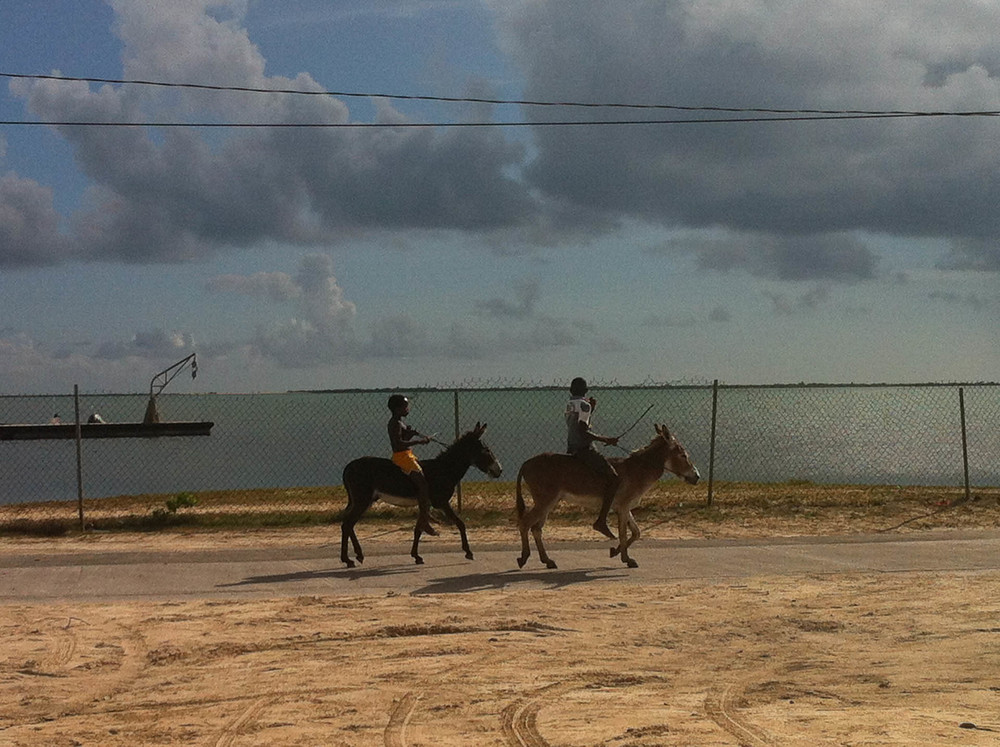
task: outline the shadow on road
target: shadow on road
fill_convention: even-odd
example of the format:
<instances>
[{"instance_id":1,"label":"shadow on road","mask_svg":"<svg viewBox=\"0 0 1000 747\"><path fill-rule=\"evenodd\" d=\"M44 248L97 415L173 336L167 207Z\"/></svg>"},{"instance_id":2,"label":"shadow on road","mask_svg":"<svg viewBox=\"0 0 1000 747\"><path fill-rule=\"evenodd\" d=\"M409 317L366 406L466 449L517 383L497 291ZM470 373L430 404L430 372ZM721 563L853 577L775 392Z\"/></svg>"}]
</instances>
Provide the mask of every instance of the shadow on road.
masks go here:
<instances>
[{"instance_id":1,"label":"shadow on road","mask_svg":"<svg viewBox=\"0 0 1000 747\"><path fill-rule=\"evenodd\" d=\"M463 593L488 590L499 590L519 584L541 584L547 589L556 589L578 584L599 581L606 581L618 578L627 578L629 574L603 569L576 569L567 571L553 570L532 571L514 570L490 573L476 573L437 579L412 592L413 595Z\"/></svg>"},{"instance_id":2,"label":"shadow on road","mask_svg":"<svg viewBox=\"0 0 1000 747\"><path fill-rule=\"evenodd\" d=\"M323 579L341 579L352 581L381 578L402 574L409 574L415 572L416 566L399 566L395 567L369 568L356 568L352 569L340 568L267 575L249 577L238 582L219 584L215 588L227 588L261 584L275 584Z\"/></svg>"}]
</instances>

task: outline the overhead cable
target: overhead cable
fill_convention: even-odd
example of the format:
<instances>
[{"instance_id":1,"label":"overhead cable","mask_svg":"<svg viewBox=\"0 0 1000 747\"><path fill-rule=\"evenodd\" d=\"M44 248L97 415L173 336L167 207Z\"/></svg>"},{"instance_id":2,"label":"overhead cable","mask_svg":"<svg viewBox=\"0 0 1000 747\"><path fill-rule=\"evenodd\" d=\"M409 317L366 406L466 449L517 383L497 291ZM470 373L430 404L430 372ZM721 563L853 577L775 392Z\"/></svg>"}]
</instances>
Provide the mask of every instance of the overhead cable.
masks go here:
<instances>
[{"instance_id":1,"label":"overhead cable","mask_svg":"<svg viewBox=\"0 0 1000 747\"><path fill-rule=\"evenodd\" d=\"M233 122L101 121L0 120L0 126L110 127L187 128L304 129L468 128L569 127L659 125L694 125L736 123L794 122L811 121L960 117L1000 117L1000 111L978 112L931 112L907 114L788 116L713 118L629 120L545 121L420 122Z\"/></svg>"},{"instance_id":2,"label":"overhead cable","mask_svg":"<svg viewBox=\"0 0 1000 747\"><path fill-rule=\"evenodd\" d=\"M997 116L1000 111L932 111L829 109L696 106L615 102L546 101L469 97L456 97L349 91L309 90L142 80L0 72L0 77L15 79L26 79L177 88L212 91L335 97L380 98L399 100L548 107L608 108L647 110L666 110L696 112L721 112L738 114L813 115L834 115L830 117L794 117L798 119L885 117ZM766 121L758 118L733 118L717 120L657 120L590 122L554 122L550 124L673 124L690 122L723 122ZM452 125L441 123L427 123L415 126L478 126L471 123ZM789 121L785 119L768 117L767 121ZM271 125L241 125L234 123L229 126L275 126ZM497 126L513 126L515 123L497 123ZM165 124L155 126L185 126Z\"/></svg>"}]
</instances>

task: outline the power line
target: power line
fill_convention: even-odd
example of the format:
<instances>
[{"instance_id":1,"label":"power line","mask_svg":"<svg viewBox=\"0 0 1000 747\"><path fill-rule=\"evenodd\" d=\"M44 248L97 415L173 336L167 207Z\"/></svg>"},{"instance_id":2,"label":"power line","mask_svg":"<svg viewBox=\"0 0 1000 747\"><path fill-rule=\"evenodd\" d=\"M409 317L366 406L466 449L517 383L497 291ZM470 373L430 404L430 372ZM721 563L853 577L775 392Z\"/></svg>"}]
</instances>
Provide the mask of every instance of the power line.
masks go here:
<instances>
[{"instance_id":1,"label":"power line","mask_svg":"<svg viewBox=\"0 0 1000 747\"><path fill-rule=\"evenodd\" d=\"M124 128L133 127L162 128L307 129L463 128L571 127L658 125L689 125L848 120L899 119L954 117L1000 117L999 111L978 112L932 112L905 114L848 114L805 116L734 117L718 118L628 120L548 121L528 122L522 121L464 122L400 122L396 123L376 122L238 122L96 121L0 120L0 126L110 127Z\"/></svg>"},{"instance_id":2,"label":"power line","mask_svg":"<svg viewBox=\"0 0 1000 747\"><path fill-rule=\"evenodd\" d=\"M330 90L310 91L298 89L268 88L143 80L139 79L121 79L0 72L0 78L24 79L179 88L211 91L334 97L381 98L400 100L548 107L605 108L746 114L798 115L828 115L832 118L885 118L889 117L998 116L1000 111L935 111L824 109L792 109L749 107L696 106L611 102L546 101L469 97L455 97ZM691 121L706 122L733 121L789 121L776 117L764 118L737 118L717 120L654 120L598 122L568 122L551 124L674 124ZM417 126L478 126L473 124L449 125L428 123ZM826 116L797 117L796 119L822 119ZM514 123L497 123L501 126L514 126ZM151 126L188 126L182 125L160 124ZM235 123L231 126L258 126L254 125L239 125Z\"/></svg>"}]
</instances>

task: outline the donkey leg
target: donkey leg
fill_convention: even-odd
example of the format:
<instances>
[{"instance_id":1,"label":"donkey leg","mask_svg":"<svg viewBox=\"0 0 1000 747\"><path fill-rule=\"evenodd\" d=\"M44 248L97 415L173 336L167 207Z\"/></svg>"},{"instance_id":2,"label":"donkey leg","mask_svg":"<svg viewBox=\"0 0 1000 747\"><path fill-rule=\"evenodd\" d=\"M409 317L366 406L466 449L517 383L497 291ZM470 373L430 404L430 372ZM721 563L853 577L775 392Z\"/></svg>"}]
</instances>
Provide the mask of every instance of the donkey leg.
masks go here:
<instances>
[{"instance_id":1,"label":"donkey leg","mask_svg":"<svg viewBox=\"0 0 1000 747\"><path fill-rule=\"evenodd\" d=\"M627 548L627 516L630 514L626 511L618 511L618 544L610 548L610 557L613 558L622 553L624 562L624 554Z\"/></svg>"},{"instance_id":2,"label":"donkey leg","mask_svg":"<svg viewBox=\"0 0 1000 747\"><path fill-rule=\"evenodd\" d=\"M637 568L639 563L629 556L628 550L632 543L636 541L640 535L640 530L630 511L626 513L628 520L627 526L628 528L628 537L622 545L621 558L624 563L631 568ZM625 537L624 527L620 536Z\"/></svg>"},{"instance_id":3,"label":"donkey leg","mask_svg":"<svg viewBox=\"0 0 1000 747\"><path fill-rule=\"evenodd\" d=\"M464 522L452 508L450 504L446 504L442 509L447 519L458 528L460 535L462 548L465 553L466 558L472 560L474 557L469 544L467 536L466 526Z\"/></svg>"},{"instance_id":4,"label":"donkey leg","mask_svg":"<svg viewBox=\"0 0 1000 747\"><path fill-rule=\"evenodd\" d=\"M363 563L365 558L361 545L357 536L353 524L350 530L350 536L357 562L359 563Z\"/></svg>"},{"instance_id":5,"label":"donkey leg","mask_svg":"<svg viewBox=\"0 0 1000 747\"><path fill-rule=\"evenodd\" d=\"M347 521L346 520L342 522L341 529L341 561L349 568L355 567L354 561L349 558L348 551L348 544L354 529L348 527Z\"/></svg>"},{"instance_id":6,"label":"donkey leg","mask_svg":"<svg viewBox=\"0 0 1000 747\"><path fill-rule=\"evenodd\" d=\"M410 475L417 488L418 516L418 524L422 526L422 531L432 536L437 536L439 532L431 525L430 510L431 503L429 486L424 474L420 472L415 472Z\"/></svg>"},{"instance_id":7,"label":"donkey leg","mask_svg":"<svg viewBox=\"0 0 1000 747\"><path fill-rule=\"evenodd\" d=\"M519 567L523 568L531 553L528 535L529 531L534 531L533 528L539 521L545 522L537 500L535 505L519 517L518 522L522 543L522 554L517 560Z\"/></svg>"},{"instance_id":8,"label":"donkey leg","mask_svg":"<svg viewBox=\"0 0 1000 747\"><path fill-rule=\"evenodd\" d=\"M348 540L353 546L355 556L358 563L364 563L364 554L354 529L356 520L345 520L342 525L341 552L341 561L349 568L355 567L355 563L349 558L348 551Z\"/></svg>"},{"instance_id":9,"label":"donkey leg","mask_svg":"<svg viewBox=\"0 0 1000 747\"><path fill-rule=\"evenodd\" d=\"M422 522L418 519L414 528L414 532L413 543L411 549L411 557L413 557L416 565L424 564L424 560L418 553L419 540L422 532Z\"/></svg>"},{"instance_id":10,"label":"donkey leg","mask_svg":"<svg viewBox=\"0 0 1000 747\"><path fill-rule=\"evenodd\" d=\"M523 568L531 553L530 549L530 545L528 537L528 527L524 519L526 517L521 517L518 522L519 531L521 538L522 550L521 554L517 559L518 568Z\"/></svg>"},{"instance_id":11,"label":"donkey leg","mask_svg":"<svg viewBox=\"0 0 1000 747\"><path fill-rule=\"evenodd\" d=\"M534 537L540 560L550 569L557 569L557 564L547 554L542 539L542 529L544 525L544 519L532 527L532 533Z\"/></svg>"},{"instance_id":12,"label":"donkey leg","mask_svg":"<svg viewBox=\"0 0 1000 747\"><path fill-rule=\"evenodd\" d=\"M372 501L367 501L363 506L353 499L357 491L352 491L348 489L348 505L342 518L341 531L341 561L349 568L355 567L354 562L348 556L348 541L352 543L356 558L359 563L363 563L364 555L361 546L354 529L356 524Z\"/></svg>"}]
</instances>

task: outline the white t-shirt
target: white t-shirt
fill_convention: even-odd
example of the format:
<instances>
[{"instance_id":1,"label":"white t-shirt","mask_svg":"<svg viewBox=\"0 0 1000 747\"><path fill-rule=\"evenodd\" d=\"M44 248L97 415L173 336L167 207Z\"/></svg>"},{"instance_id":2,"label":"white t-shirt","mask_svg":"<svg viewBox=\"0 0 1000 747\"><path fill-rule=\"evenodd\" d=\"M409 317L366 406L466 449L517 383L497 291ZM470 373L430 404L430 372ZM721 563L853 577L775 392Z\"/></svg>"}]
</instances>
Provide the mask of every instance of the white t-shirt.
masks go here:
<instances>
[{"instance_id":1,"label":"white t-shirt","mask_svg":"<svg viewBox=\"0 0 1000 747\"><path fill-rule=\"evenodd\" d=\"M589 424L593 408L589 401L583 397L575 397L570 399L566 407L565 416L567 427L567 451L573 453L581 449L588 448L590 444L589 440L585 439L580 432L579 423Z\"/></svg>"}]
</instances>

